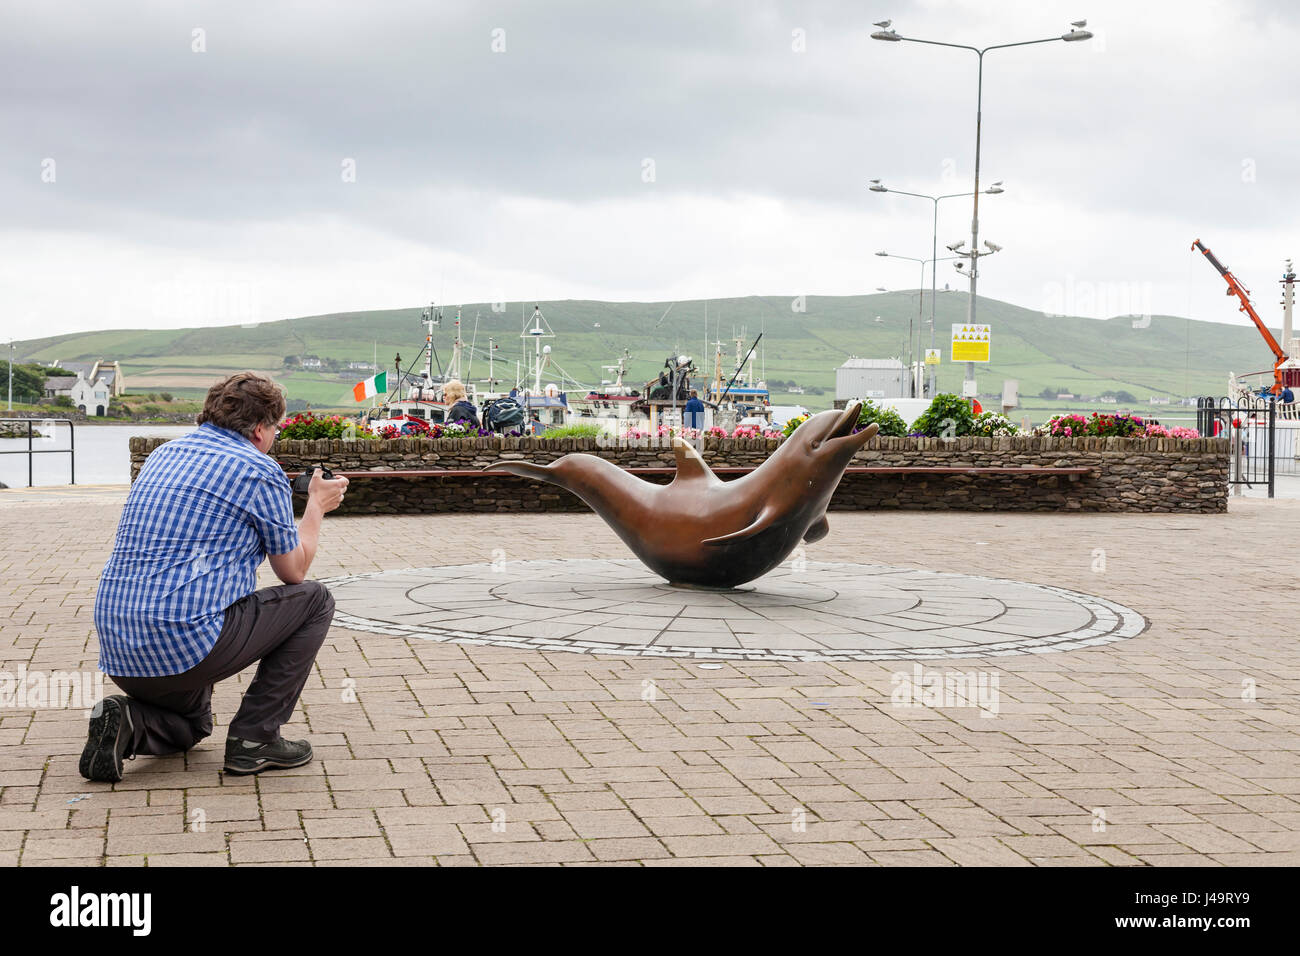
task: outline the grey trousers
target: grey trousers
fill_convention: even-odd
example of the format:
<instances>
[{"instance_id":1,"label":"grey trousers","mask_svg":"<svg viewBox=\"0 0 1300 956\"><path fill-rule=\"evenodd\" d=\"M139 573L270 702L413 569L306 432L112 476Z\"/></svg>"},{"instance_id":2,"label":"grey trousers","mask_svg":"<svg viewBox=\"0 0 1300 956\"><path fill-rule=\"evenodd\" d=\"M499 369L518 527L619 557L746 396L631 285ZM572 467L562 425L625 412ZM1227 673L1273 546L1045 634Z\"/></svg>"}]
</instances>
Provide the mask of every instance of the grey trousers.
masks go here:
<instances>
[{"instance_id":1,"label":"grey trousers","mask_svg":"<svg viewBox=\"0 0 1300 956\"><path fill-rule=\"evenodd\" d=\"M193 668L178 675L155 677L110 677L128 696L134 731L128 755L164 755L186 751L213 731L211 699L214 684L233 676L259 660L258 669L229 728L229 735L266 744L279 739L279 728L288 721L301 694L333 617L334 599L325 586L312 580L295 585L284 585L258 590L227 607L221 634L208 656Z\"/></svg>"}]
</instances>

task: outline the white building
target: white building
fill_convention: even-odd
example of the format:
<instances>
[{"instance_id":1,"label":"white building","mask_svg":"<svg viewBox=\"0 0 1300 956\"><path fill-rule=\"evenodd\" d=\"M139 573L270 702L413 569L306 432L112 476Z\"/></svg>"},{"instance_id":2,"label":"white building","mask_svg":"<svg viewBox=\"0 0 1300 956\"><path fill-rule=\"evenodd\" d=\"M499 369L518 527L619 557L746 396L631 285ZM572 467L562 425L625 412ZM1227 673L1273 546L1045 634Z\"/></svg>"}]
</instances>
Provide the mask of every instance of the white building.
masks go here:
<instances>
[{"instance_id":1,"label":"white building","mask_svg":"<svg viewBox=\"0 0 1300 956\"><path fill-rule=\"evenodd\" d=\"M899 398L910 395L910 375L899 359L870 359L850 357L836 371L835 396L836 400Z\"/></svg>"},{"instance_id":2,"label":"white building","mask_svg":"<svg viewBox=\"0 0 1300 956\"><path fill-rule=\"evenodd\" d=\"M112 385L102 377L98 377L91 381L87 379L84 372L79 371L76 381L73 385L70 392L73 405L88 416L102 416L107 412L111 399Z\"/></svg>"},{"instance_id":3,"label":"white building","mask_svg":"<svg viewBox=\"0 0 1300 956\"><path fill-rule=\"evenodd\" d=\"M88 382L103 381L107 387L109 398L120 397L126 390L125 382L118 362L100 359L93 363L61 362L56 361L53 365L85 378Z\"/></svg>"}]
</instances>

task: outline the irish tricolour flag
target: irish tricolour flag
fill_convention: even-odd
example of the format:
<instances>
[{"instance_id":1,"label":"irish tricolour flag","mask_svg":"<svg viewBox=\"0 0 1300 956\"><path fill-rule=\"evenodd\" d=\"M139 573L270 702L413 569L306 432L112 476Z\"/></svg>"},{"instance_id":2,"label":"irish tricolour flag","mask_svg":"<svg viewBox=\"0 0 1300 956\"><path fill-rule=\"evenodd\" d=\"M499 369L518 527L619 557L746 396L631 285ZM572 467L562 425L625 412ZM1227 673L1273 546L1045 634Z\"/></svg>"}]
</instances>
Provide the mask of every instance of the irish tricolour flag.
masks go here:
<instances>
[{"instance_id":1,"label":"irish tricolour flag","mask_svg":"<svg viewBox=\"0 0 1300 956\"><path fill-rule=\"evenodd\" d=\"M386 371L356 384L352 390L356 401L361 402L382 392L387 392Z\"/></svg>"}]
</instances>

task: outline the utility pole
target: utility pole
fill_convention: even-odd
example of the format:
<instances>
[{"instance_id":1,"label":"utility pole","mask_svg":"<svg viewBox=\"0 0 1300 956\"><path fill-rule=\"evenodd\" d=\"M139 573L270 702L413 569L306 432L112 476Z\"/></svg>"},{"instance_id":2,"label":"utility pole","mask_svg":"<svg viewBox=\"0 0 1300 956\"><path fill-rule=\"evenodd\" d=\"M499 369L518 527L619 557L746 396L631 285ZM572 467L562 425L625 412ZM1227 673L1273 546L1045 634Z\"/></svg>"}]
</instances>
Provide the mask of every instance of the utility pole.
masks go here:
<instances>
[{"instance_id":1,"label":"utility pole","mask_svg":"<svg viewBox=\"0 0 1300 956\"><path fill-rule=\"evenodd\" d=\"M8 375L8 402L7 409L12 412L12 396L14 353L14 342L11 338Z\"/></svg>"}]
</instances>

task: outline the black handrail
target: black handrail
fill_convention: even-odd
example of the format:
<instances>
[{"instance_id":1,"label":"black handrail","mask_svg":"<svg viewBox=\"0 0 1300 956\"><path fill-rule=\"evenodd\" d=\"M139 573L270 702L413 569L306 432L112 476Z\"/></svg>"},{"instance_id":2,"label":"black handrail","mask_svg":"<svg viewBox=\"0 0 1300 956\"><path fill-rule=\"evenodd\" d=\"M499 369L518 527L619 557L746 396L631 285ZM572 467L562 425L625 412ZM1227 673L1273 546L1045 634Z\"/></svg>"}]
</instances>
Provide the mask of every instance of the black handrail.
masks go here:
<instances>
[{"instance_id":1,"label":"black handrail","mask_svg":"<svg viewBox=\"0 0 1300 956\"><path fill-rule=\"evenodd\" d=\"M73 420L66 418L46 418L42 419L22 418L0 418L0 423L11 422L27 422L27 448L1 451L0 454L26 454L28 458L28 487L33 487L33 455L45 453L67 453L70 457L70 484L75 485L75 426ZM65 422L69 424L70 434L70 445L68 449L32 449L33 433L33 424L36 420L44 423Z\"/></svg>"}]
</instances>

